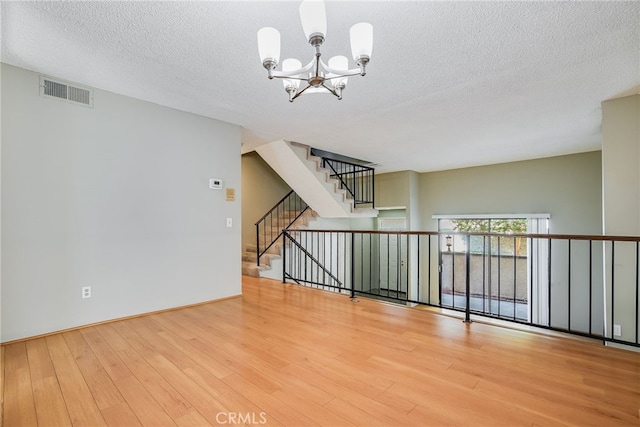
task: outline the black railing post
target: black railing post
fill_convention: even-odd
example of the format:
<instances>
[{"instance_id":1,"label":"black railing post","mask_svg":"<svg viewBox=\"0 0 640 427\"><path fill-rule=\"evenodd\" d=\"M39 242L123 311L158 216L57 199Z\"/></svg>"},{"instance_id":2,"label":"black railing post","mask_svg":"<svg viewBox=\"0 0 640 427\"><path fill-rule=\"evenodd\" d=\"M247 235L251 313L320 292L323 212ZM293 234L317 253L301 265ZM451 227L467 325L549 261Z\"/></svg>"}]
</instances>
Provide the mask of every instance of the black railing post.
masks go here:
<instances>
[{"instance_id":1,"label":"black railing post","mask_svg":"<svg viewBox=\"0 0 640 427\"><path fill-rule=\"evenodd\" d=\"M350 273L351 279L351 300L355 299L355 233L352 232L351 235L351 275Z\"/></svg>"},{"instance_id":2,"label":"black railing post","mask_svg":"<svg viewBox=\"0 0 640 427\"><path fill-rule=\"evenodd\" d=\"M611 327L611 340L614 340L614 330L615 314L614 310L615 306L615 241L612 241L611 248L611 323L610 321Z\"/></svg>"},{"instance_id":3,"label":"black railing post","mask_svg":"<svg viewBox=\"0 0 640 427\"><path fill-rule=\"evenodd\" d=\"M592 310L593 304L593 240L589 240L589 335L591 335L591 330L593 322Z\"/></svg>"},{"instance_id":4,"label":"black railing post","mask_svg":"<svg viewBox=\"0 0 640 427\"><path fill-rule=\"evenodd\" d=\"M470 264L471 242L471 235L467 233L467 237L466 260L466 278L465 283L466 291L466 299L465 316L464 323L471 323L472 321L470 317ZM454 297L455 299L455 292Z\"/></svg>"},{"instance_id":5,"label":"black railing post","mask_svg":"<svg viewBox=\"0 0 640 427\"><path fill-rule=\"evenodd\" d=\"M259 223L256 223L256 249L257 261L257 265L260 266L260 248L259 244L260 240L259 235Z\"/></svg>"},{"instance_id":6,"label":"black railing post","mask_svg":"<svg viewBox=\"0 0 640 427\"><path fill-rule=\"evenodd\" d=\"M282 235L283 242L282 253L283 268L282 275L282 283L286 283L286 264L287 260L286 253L286 238L288 235L287 231L285 230Z\"/></svg>"},{"instance_id":7,"label":"black railing post","mask_svg":"<svg viewBox=\"0 0 640 427\"><path fill-rule=\"evenodd\" d=\"M372 208L375 208L375 169L372 169L371 172L371 196Z\"/></svg>"},{"instance_id":8,"label":"black railing post","mask_svg":"<svg viewBox=\"0 0 640 427\"><path fill-rule=\"evenodd\" d=\"M567 290L568 293L567 298L568 303L567 306L567 327L570 332L571 330L571 239L568 239L568 266L567 271L568 269L568 275L567 279L568 283Z\"/></svg>"},{"instance_id":9,"label":"black railing post","mask_svg":"<svg viewBox=\"0 0 640 427\"><path fill-rule=\"evenodd\" d=\"M638 322L639 308L639 282L640 280L638 266L640 259L640 255L639 251L640 249L639 242L636 242L636 264L635 293L635 317L636 321L635 330L635 344L639 344L638 338L639 336L638 328L639 328Z\"/></svg>"},{"instance_id":10,"label":"black railing post","mask_svg":"<svg viewBox=\"0 0 640 427\"><path fill-rule=\"evenodd\" d=\"M547 315L547 326L551 328L551 304L552 282L552 268L551 264L552 256L551 258L552 243L552 239L548 237L548 251L547 255L548 259L548 283L547 306L548 310Z\"/></svg>"}]
</instances>

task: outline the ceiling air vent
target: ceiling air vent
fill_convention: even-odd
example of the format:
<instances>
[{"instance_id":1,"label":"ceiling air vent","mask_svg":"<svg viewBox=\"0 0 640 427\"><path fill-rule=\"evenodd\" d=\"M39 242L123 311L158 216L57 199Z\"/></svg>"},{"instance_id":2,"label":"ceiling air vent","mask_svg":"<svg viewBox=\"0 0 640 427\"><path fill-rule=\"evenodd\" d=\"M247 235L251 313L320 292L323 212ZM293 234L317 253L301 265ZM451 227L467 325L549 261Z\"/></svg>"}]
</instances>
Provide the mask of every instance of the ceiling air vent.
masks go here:
<instances>
[{"instance_id":1,"label":"ceiling air vent","mask_svg":"<svg viewBox=\"0 0 640 427\"><path fill-rule=\"evenodd\" d=\"M41 76L40 81L40 92L41 96L50 97L65 100L72 103L82 105L88 107L93 108L93 89L82 88L74 84L58 80L54 80L47 77Z\"/></svg>"}]
</instances>

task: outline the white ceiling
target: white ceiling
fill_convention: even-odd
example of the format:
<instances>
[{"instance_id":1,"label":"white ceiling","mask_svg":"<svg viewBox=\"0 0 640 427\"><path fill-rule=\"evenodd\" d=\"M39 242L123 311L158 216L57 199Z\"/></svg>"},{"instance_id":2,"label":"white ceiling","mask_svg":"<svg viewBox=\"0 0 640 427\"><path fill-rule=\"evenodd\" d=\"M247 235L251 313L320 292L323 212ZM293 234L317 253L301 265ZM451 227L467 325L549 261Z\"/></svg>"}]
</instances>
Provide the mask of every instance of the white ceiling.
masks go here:
<instances>
[{"instance_id":1,"label":"white ceiling","mask_svg":"<svg viewBox=\"0 0 640 427\"><path fill-rule=\"evenodd\" d=\"M366 77L351 77L342 102L329 95L308 94L290 104L280 81L269 81L258 57L256 33L262 26L275 26L282 34L282 58L296 57L306 63L311 59L312 49L306 42L298 16L298 2L281 1L173 2L2 2L2 62L48 75L237 124L243 127L243 150L281 138L381 164L379 171L413 170L423 172L597 150L601 147L601 101L625 94L640 93L640 2L440 2L368 1L327 3L328 30L322 57L350 53L348 34L351 24L364 21L374 24L374 50Z\"/></svg>"}]
</instances>

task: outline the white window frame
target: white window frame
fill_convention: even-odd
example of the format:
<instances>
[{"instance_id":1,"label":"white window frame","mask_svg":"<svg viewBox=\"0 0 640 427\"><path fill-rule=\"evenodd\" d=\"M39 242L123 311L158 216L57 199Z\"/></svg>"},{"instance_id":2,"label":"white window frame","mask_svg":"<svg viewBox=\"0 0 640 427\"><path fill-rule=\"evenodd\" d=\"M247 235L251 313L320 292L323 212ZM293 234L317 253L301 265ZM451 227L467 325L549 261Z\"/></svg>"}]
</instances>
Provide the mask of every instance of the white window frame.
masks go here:
<instances>
[{"instance_id":1,"label":"white window frame","mask_svg":"<svg viewBox=\"0 0 640 427\"><path fill-rule=\"evenodd\" d=\"M540 239L533 239L527 255L527 269L533 273L527 275L527 291L530 296L528 303L529 308L527 316L529 323L548 326L549 316L547 300L549 295L548 270L548 244ZM531 234L549 234L549 226L551 215L547 213L525 214L442 214L432 215L432 219L438 220L438 232L439 230L439 220L474 219L488 220L495 219L527 219L527 232ZM532 309L530 305L535 302Z\"/></svg>"}]
</instances>

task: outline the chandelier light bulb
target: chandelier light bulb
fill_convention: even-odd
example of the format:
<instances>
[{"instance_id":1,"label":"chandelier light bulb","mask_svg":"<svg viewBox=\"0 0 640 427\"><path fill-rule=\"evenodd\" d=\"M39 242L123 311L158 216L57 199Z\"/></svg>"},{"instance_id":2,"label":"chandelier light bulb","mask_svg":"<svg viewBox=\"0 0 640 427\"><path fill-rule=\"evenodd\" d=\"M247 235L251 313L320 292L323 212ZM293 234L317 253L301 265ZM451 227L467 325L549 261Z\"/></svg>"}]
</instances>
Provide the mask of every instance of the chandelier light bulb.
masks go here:
<instances>
[{"instance_id":1,"label":"chandelier light bulb","mask_svg":"<svg viewBox=\"0 0 640 427\"><path fill-rule=\"evenodd\" d=\"M357 64L362 58L370 59L372 51L373 37L373 28L371 24L363 22L353 25L350 30L350 36L352 55Z\"/></svg>"},{"instance_id":2,"label":"chandelier light bulb","mask_svg":"<svg viewBox=\"0 0 640 427\"><path fill-rule=\"evenodd\" d=\"M327 26L325 5L323 0L303 0L299 7L299 12L303 30L308 41L311 43L315 36L320 36L322 40L320 44L323 42L326 35Z\"/></svg>"},{"instance_id":3,"label":"chandelier light bulb","mask_svg":"<svg viewBox=\"0 0 640 427\"><path fill-rule=\"evenodd\" d=\"M264 27L258 31L258 45L260 58L266 68L265 62L270 61L274 62L273 69L278 64L280 57L280 35L279 31L271 27Z\"/></svg>"},{"instance_id":4,"label":"chandelier light bulb","mask_svg":"<svg viewBox=\"0 0 640 427\"><path fill-rule=\"evenodd\" d=\"M286 73L287 72L291 72L299 69L303 66L299 60L292 58L288 58L282 61L282 71ZM283 79L283 85L286 90L288 86L293 86L297 90L300 85L300 79Z\"/></svg>"},{"instance_id":5,"label":"chandelier light bulb","mask_svg":"<svg viewBox=\"0 0 640 427\"><path fill-rule=\"evenodd\" d=\"M345 88L348 81L348 77L340 77L340 75L348 72L348 58L345 56L340 55L331 57L329 60L328 65L331 69L340 71L340 74L329 73L326 78L331 78L331 81L334 88L341 86Z\"/></svg>"}]
</instances>

